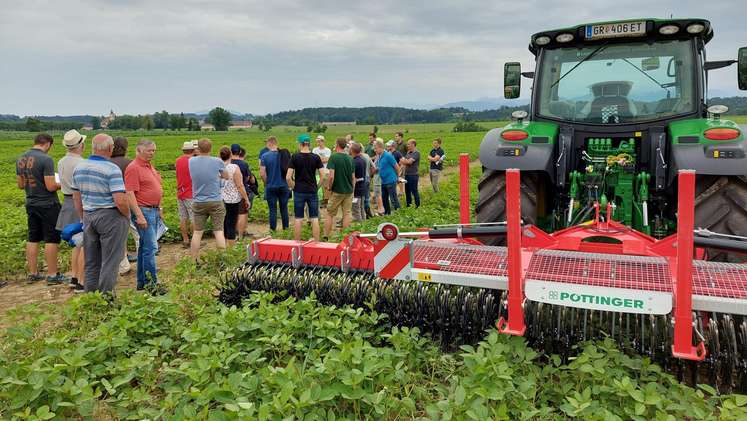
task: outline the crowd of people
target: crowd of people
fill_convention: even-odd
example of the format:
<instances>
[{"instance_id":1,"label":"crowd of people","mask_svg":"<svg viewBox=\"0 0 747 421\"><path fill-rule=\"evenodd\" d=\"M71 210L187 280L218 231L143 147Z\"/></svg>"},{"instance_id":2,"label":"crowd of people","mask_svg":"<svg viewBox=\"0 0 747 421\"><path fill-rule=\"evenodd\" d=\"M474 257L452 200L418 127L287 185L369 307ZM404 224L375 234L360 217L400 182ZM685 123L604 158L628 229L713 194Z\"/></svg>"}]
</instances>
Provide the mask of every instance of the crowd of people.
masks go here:
<instances>
[{"instance_id":1,"label":"crowd of people","mask_svg":"<svg viewBox=\"0 0 747 421\"><path fill-rule=\"evenodd\" d=\"M86 137L74 129L64 134L62 143L67 152L56 165L48 154L54 143L53 137L43 133L35 137L33 147L16 160L17 187L25 191L28 228L26 259L29 283L45 280L49 286L68 282L73 291L113 293L119 276L131 270L130 262L136 262L136 289L141 290L157 286L158 241L164 230L162 199L164 194L162 177L153 164L157 148L153 140L141 139L135 147L135 159L127 159L128 139L100 133L91 138L90 155L85 159ZM301 240L304 221L311 225L312 238L321 240L320 209L324 209L324 239L328 238L336 225L345 230L352 221L359 221L379 215L388 215L400 208L399 196L404 194L406 206L420 207L419 174L421 156L415 139L405 140L402 132L386 143L374 133L370 134L366 146L354 141L351 135L335 139L333 153L322 134L316 137L314 148L309 134L299 134L294 152L280 146L277 137L269 136L259 155L259 173L264 185L263 197L269 207L269 230L277 230L278 212L283 230L290 228L288 205L292 197L294 216L294 239ZM259 183L246 159L246 151L238 144L221 147L214 157L211 139L203 139L183 142L181 155L175 161L177 205L182 243L199 262L202 238L210 220L217 249L225 249L247 234L248 215L259 192ZM439 178L445 156L440 139L435 139L428 157L430 179L434 193L438 191ZM57 259L59 244L64 240L72 246L69 278L59 272ZM39 243L44 243L45 275L38 272ZM132 235L138 253L133 257L127 255L127 240ZM63 191L61 204L56 191Z\"/></svg>"}]
</instances>

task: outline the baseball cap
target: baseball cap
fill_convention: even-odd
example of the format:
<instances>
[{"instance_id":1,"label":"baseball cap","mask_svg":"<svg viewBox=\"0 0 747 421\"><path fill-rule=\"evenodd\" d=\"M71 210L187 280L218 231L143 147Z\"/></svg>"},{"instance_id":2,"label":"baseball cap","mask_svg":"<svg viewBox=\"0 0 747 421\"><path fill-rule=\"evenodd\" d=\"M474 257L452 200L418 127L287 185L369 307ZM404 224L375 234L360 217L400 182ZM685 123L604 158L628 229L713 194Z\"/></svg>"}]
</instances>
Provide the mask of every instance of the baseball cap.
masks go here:
<instances>
[{"instance_id":1,"label":"baseball cap","mask_svg":"<svg viewBox=\"0 0 747 421\"><path fill-rule=\"evenodd\" d=\"M69 148L76 147L86 139L86 135L81 135L77 130L73 129L68 131L64 134L63 141L64 146Z\"/></svg>"},{"instance_id":2,"label":"baseball cap","mask_svg":"<svg viewBox=\"0 0 747 421\"><path fill-rule=\"evenodd\" d=\"M386 142L386 146L391 146L395 145L395 141L394 140L390 140Z\"/></svg>"},{"instance_id":3,"label":"baseball cap","mask_svg":"<svg viewBox=\"0 0 747 421\"><path fill-rule=\"evenodd\" d=\"M304 134L300 134L297 138L298 143L310 143L310 137L308 134L302 133Z\"/></svg>"},{"instance_id":4,"label":"baseball cap","mask_svg":"<svg viewBox=\"0 0 747 421\"><path fill-rule=\"evenodd\" d=\"M193 141L186 141L183 143L182 150L194 150L195 148Z\"/></svg>"},{"instance_id":5,"label":"baseball cap","mask_svg":"<svg viewBox=\"0 0 747 421\"><path fill-rule=\"evenodd\" d=\"M324 141L325 139L325 137L324 136L320 134L321 135L317 135L316 138L316 140L320 140Z\"/></svg>"},{"instance_id":6,"label":"baseball cap","mask_svg":"<svg viewBox=\"0 0 747 421\"><path fill-rule=\"evenodd\" d=\"M235 154L239 153L241 148L239 144L235 143L233 144L232 144L230 148L232 153Z\"/></svg>"}]
</instances>

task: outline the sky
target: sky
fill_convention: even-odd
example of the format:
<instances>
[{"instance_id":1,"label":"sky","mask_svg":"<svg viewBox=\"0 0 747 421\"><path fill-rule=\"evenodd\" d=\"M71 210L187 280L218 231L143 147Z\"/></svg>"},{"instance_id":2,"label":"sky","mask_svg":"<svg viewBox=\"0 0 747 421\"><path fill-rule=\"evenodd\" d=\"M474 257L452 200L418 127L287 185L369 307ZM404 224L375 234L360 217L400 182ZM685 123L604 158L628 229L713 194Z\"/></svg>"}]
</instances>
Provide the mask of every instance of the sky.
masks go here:
<instances>
[{"instance_id":1,"label":"sky","mask_svg":"<svg viewBox=\"0 0 747 421\"><path fill-rule=\"evenodd\" d=\"M191 0L0 0L0 114L35 115L107 114L111 108L118 114L143 114L165 109L171 112L199 112L218 106L254 115L317 106L423 106L502 95L502 68L505 61L521 61L523 70L532 70L535 62L527 47L531 34L548 29L596 21L645 17L702 17L711 20L716 35L708 45L709 60L735 59L739 46L747 46L747 31L743 17L743 0L716 1L713 5L691 0L640 1L632 0L613 2L527 0L519 1L414 1L220 0L201 1ZM711 87L714 92L736 95L736 65L711 73ZM527 98L529 90L525 79L522 95Z\"/></svg>"}]
</instances>

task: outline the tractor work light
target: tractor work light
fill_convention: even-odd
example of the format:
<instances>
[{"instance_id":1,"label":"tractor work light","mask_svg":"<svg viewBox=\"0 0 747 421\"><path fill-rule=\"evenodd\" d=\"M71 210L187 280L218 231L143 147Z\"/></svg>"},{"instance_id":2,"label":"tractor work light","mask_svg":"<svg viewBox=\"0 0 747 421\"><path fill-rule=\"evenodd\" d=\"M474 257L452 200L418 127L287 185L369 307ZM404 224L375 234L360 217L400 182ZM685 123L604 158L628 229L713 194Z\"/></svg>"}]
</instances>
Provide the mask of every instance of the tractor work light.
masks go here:
<instances>
[{"instance_id":1,"label":"tractor work light","mask_svg":"<svg viewBox=\"0 0 747 421\"><path fill-rule=\"evenodd\" d=\"M535 39L535 44L541 46L543 46L549 44L551 40L549 36L543 36L540 36Z\"/></svg>"},{"instance_id":2,"label":"tractor work light","mask_svg":"<svg viewBox=\"0 0 747 421\"><path fill-rule=\"evenodd\" d=\"M688 25L686 29L688 33L693 34L698 34L704 31L705 27L703 24L699 23L695 23Z\"/></svg>"},{"instance_id":3,"label":"tractor work light","mask_svg":"<svg viewBox=\"0 0 747 421\"><path fill-rule=\"evenodd\" d=\"M573 34L567 33L562 33L556 36L556 41L560 43L564 43L572 41L574 38Z\"/></svg>"},{"instance_id":4,"label":"tractor work light","mask_svg":"<svg viewBox=\"0 0 747 421\"><path fill-rule=\"evenodd\" d=\"M713 128L705 131L704 133L704 137L710 140L727 141L733 140L738 138L741 132L737 129L731 128Z\"/></svg>"},{"instance_id":5,"label":"tractor work light","mask_svg":"<svg viewBox=\"0 0 747 421\"><path fill-rule=\"evenodd\" d=\"M663 26L659 28L659 33L663 35L673 35L679 32L680 28L676 25L670 24Z\"/></svg>"},{"instance_id":6,"label":"tractor work light","mask_svg":"<svg viewBox=\"0 0 747 421\"><path fill-rule=\"evenodd\" d=\"M521 130L507 130L501 133L501 138L508 141L519 141L524 140L528 138L528 132Z\"/></svg>"}]
</instances>

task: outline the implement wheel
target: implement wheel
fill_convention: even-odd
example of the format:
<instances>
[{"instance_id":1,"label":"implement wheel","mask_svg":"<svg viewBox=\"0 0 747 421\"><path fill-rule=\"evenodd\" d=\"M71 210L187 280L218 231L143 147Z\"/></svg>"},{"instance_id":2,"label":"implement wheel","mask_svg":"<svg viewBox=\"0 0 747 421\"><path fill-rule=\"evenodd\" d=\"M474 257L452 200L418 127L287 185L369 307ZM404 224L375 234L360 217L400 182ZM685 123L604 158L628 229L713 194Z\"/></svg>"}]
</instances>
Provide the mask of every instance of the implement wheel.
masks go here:
<instances>
[{"instance_id":1,"label":"implement wheel","mask_svg":"<svg viewBox=\"0 0 747 421\"><path fill-rule=\"evenodd\" d=\"M747 237L747 176L698 176L696 186L695 209L695 228L704 228L717 233L741 236ZM727 262L743 262L747 260L747 255L715 249L706 249L707 260Z\"/></svg>"},{"instance_id":2,"label":"implement wheel","mask_svg":"<svg viewBox=\"0 0 747 421\"><path fill-rule=\"evenodd\" d=\"M506 222L506 184L505 171L485 169L478 185L478 200L476 206L476 219L478 223ZM536 224L538 203L538 193L539 175L534 172L521 172L521 217L524 224ZM506 241L505 236L498 237L485 237L480 241L489 245L505 245Z\"/></svg>"}]
</instances>

